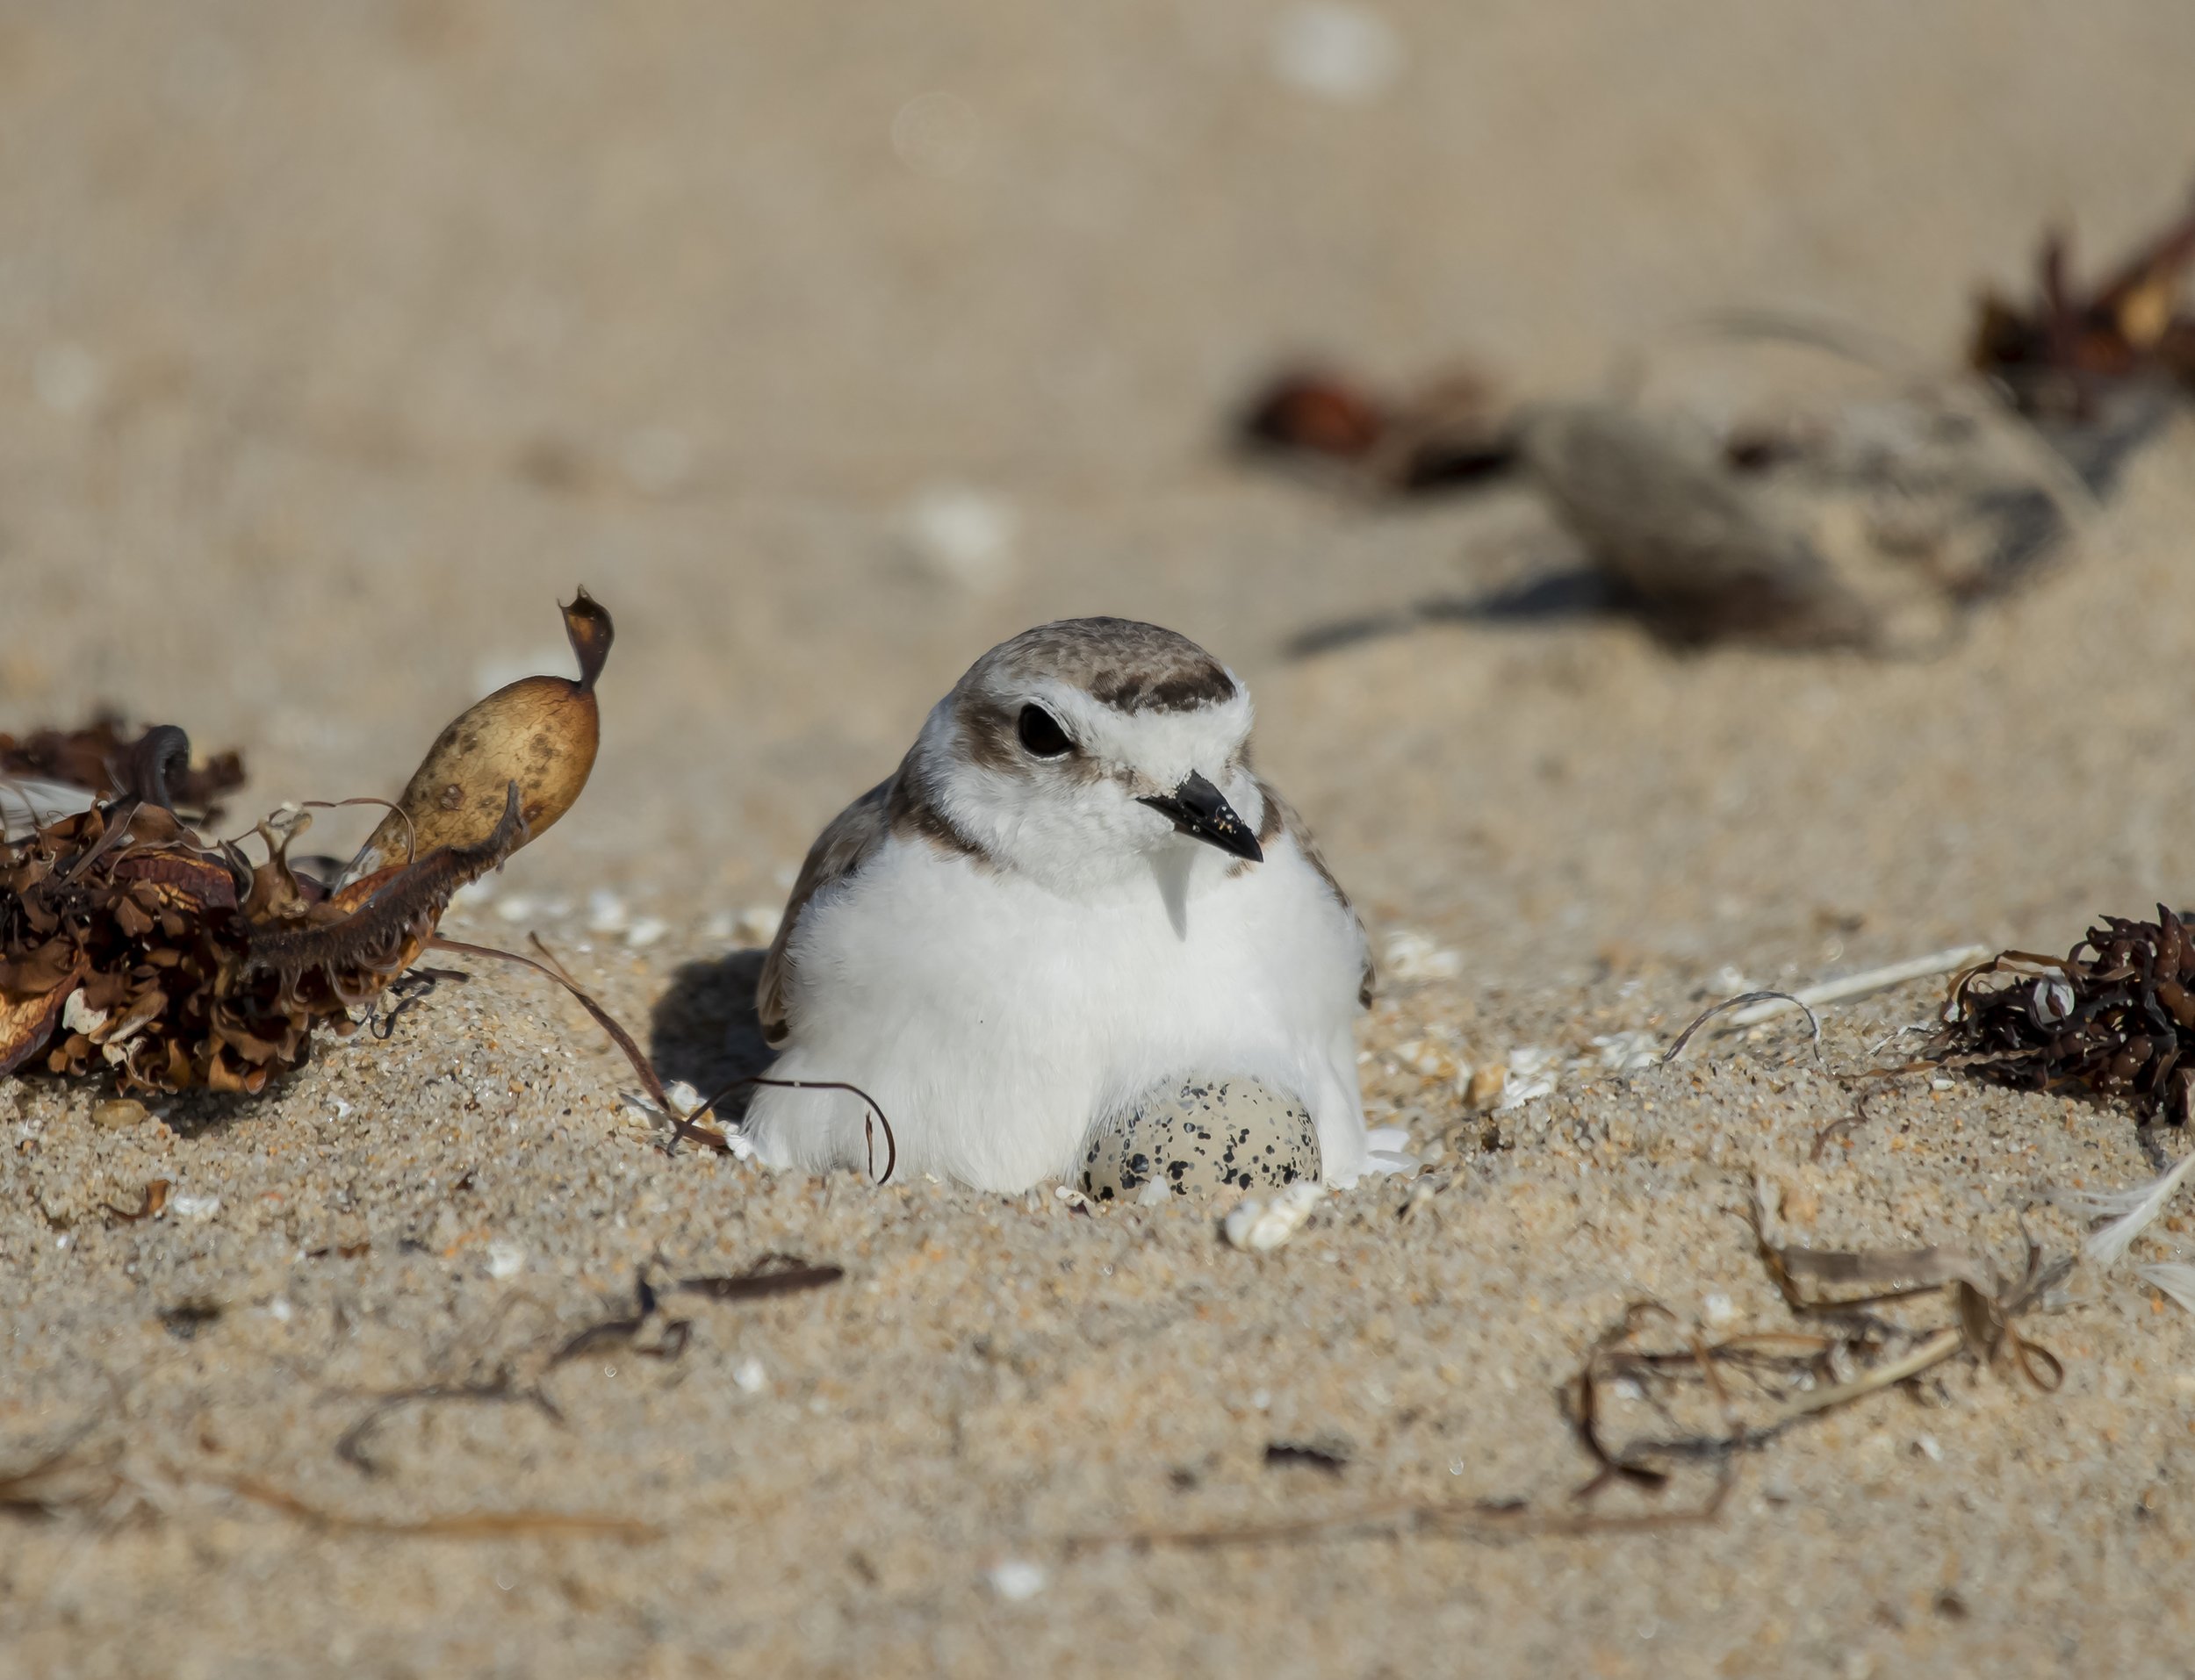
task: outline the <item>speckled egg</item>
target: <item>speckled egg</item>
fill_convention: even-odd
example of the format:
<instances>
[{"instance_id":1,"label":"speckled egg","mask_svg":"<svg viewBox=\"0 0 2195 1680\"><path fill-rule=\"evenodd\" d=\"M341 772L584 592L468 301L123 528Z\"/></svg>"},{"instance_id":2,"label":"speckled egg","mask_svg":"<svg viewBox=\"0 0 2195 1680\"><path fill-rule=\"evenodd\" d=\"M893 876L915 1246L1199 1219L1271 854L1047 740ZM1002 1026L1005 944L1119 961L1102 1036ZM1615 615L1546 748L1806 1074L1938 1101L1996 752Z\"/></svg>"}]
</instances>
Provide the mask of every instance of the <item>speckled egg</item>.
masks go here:
<instances>
[{"instance_id":1,"label":"speckled egg","mask_svg":"<svg viewBox=\"0 0 2195 1680\"><path fill-rule=\"evenodd\" d=\"M1093 1202L1151 1202L1169 1192L1198 1196L1320 1180L1322 1163L1315 1127L1303 1103L1252 1079L1191 1076L1156 1087L1118 1120L1099 1125L1086 1144L1078 1182Z\"/></svg>"}]
</instances>

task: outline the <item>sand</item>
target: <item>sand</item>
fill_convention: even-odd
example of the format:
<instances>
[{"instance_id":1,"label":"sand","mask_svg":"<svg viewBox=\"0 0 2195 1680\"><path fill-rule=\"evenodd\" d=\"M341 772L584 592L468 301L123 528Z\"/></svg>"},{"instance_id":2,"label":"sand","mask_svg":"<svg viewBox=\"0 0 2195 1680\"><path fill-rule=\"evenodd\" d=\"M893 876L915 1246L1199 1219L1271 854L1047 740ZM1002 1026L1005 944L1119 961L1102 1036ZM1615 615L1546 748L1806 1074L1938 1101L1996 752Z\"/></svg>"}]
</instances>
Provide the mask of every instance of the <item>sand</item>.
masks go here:
<instances>
[{"instance_id":1,"label":"sand","mask_svg":"<svg viewBox=\"0 0 2195 1680\"><path fill-rule=\"evenodd\" d=\"M549 940L680 1078L735 1067L749 945L823 820L889 769L931 702L985 645L1043 618L1103 609L1173 624L1227 657L1259 700L1261 765L1306 813L1380 943L1416 940L1361 1034L1374 1115L1412 1130L1428 1172L1335 1197L1272 1253L1227 1248L1210 1206L1081 1212L1056 1196L784 1179L654 1144L623 1065L544 981L482 966L250 1105L175 1100L134 1129L95 1125L96 1089L0 1085L0 1473L88 1430L62 1510L0 1520L0 1675L411 1675L2188 1672L2195 1324L2124 1274L2076 1274L2067 1310L2026 1325L2067 1367L2055 1395L1961 1360L1748 1454L1717 1521L1677 1531L1491 1542L1404 1525L1200 1551L1120 1538L1450 1499L1568 1513L1590 1471L1558 1395L1595 1336L1642 1296L1723 1329L1788 1325L1742 1216L1757 1174L1801 1241L1979 1244L2011 1266L2039 1187L2126 1185L2149 1171L2124 1116L2065 1099L1906 1079L1814 1160L1883 1036L1929 1016L1927 982L1828 1011L1819 1061L1788 1023L1629 1073L1602 1065L1611 1034L1655 1045L1740 983L1796 985L1969 940L2062 950L2094 915L2189 898L2195 433L2182 420L2142 456L2077 557L1931 661L1666 651L1621 621L1443 621L1293 659L1303 632L1537 575L1563 542L1520 491L1380 512L1243 469L1219 444L1227 409L1280 352L1323 348L1394 377L1463 356L1531 394L1585 395L1700 311L1758 302L1834 312L1949 362L1976 282L2019 278L2037 226L2069 211L2099 255L2169 211L2195 157L2184 6L1383 5L1389 33L1333 71L1276 68L1286 7L432 5L156 7L83 3L1 18L0 729L116 703L246 751L255 776L234 821L282 799L394 793L439 724L494 681L565 662L553 599L582 580L617 614L600 766L580 806L450 924L460 937ZM752 1303L667 1297L691 1339L675 1361L608 1345L548 1371L548 1351L656 1279L738 1272L776 1252L846 1267L837 1286ZM1556 1089L1493 1117L1468 1109L1467 1070L1548 1051ZM413 1404L336 1455L378 1393L499 1378L548 1400ZM466 1520L520 1511L615 1519L618 1532L479 1533ZM1616 1489L1587 1509L1689 1509L1713 1482L1692 1469L1658 1498ZM1267 1464L1269 1444L1309 1440L1344 1465ZM2081 1226L2037 1205L2027 1226L2063 1254ZM175 1186L158 1220L116 1220L155 1178ZM2137 1255L2170 1255L2195 1210L2182 1205Z\"/></svg>"}]
</instances>

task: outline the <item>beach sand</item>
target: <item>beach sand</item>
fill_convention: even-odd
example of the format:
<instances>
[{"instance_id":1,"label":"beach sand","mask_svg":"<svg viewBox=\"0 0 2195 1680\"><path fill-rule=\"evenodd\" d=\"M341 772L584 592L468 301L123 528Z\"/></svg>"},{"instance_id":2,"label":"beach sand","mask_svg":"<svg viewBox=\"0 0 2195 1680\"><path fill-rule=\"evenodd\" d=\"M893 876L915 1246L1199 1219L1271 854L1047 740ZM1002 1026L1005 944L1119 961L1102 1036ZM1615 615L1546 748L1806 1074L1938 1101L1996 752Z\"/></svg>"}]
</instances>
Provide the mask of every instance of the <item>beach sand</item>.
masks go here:
<instances>
[{"instance_id":1,"label":"beach sand","mask_svg":"<svg viewBox=\"0 0 2195 1680\"><path fill-rule=\"evenodd\" d=\"M394 793L440 724L496 682L568 664L554 605L582 581L616 614L600 765L579 806L450 919L454 937L513 944L536 930L677 1076L703 1086L745 1066L753 945L820 824L894 765L932 701L992 642L1043 619L1102 610L1173 625L1229 660L1258 700L1260 766L1305 813L1393 964L1360 1038L1374 1119L1408 1126L1428 1170L1335 1195L1271 1253L1226 1246L1211 1205L1083 1212L1056 1195L786 1178L656 1143L623 1061L546 980L484 964L252 1102L173 1099L133 1129L96 1125L97 1088L0 1082L0 1475L84 1432L57 1513L0 1517L0 1675L1594 1674L2185 1673L2195 1648L2195 1322L2120 1271L2075 1274L2067 1310L2023 1323L2066 1367L2055 1394L1961 1359L1745 1454L1714 1522L1636 1533L1495 1537L1393 1518L1205 1547L1153 1538L1432 1504L1556 1516L1697 1509L1715 1472L1596 1497L1561 1389L1628 1302L1651 1297L1717 1334L1792 1326L1744 1217L1758 1177L1788 1237L1825 1247L1977 1245L2017 1271L2023 1230L2068 1254L2083 1228L2037 1193L2129 1185L2151 1172L2125 1114L2066 1098L1908 1076L1817 1152L1891 1032L1931 1018L1941 980L1827 1009L1818 1052L1791 1019L1622 1072L1731 990L1806 983L1967 942L2062 951L2100 914L2189 899L2195 427L2168 429L2064 564L1932 659L1669 651L1621 619L1434 620L1295 658L1306 632L1479 595L1563 563L1564 540L1521 489L1378 509L1246 468L1223 447L1229 410L1282 354L1322 349L1394 378L1461 359L1530 396L1594 395L1706 311L1763 304L1857 321L1949 368L1979 282L2021 284L2042 222L2071 215L2094 262L2172 212L2195 161L2184 6L1383 4L1385 33L1247 0L1169 7L435 4L154 7L83 1L0 17L0 729L70 720L104 700L248 756L230 832L282 800ZM845 1267L837 1285L752 1303L666 1296L691 1338L676 1360L610 1343L545 1369L564 1338L630 1308L635 1279L736 1274L777 1253ZM1545 1052L1554 1090L1489 1116L1458 1088L1521 1052ZM500 1382L504 1396L408 1404L335 1449L389 1391ZM513 1511L614 1521L604 1532L473 1523ZM310 845L355 845L371 815L324 813ZM2195 1210L2183 1202L2136 1253L2170 1256ZM174 1186L160 1219L119 1221L154 1179ZM1268 1446L1309 1441L1345 1463L1267 1462Z\"/></svg>"}]
</instances>

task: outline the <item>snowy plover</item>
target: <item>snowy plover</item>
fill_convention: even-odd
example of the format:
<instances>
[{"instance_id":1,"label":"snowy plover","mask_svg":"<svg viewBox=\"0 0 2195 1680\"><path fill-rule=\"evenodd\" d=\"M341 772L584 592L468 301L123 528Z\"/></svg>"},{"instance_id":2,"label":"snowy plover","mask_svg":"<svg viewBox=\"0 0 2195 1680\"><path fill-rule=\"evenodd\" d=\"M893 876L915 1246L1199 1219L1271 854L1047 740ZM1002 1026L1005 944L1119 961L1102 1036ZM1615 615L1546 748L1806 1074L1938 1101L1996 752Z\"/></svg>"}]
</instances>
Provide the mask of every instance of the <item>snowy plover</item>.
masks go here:
<instances>
[{"instance_id":1,"label":"snowy plover","mask_svg":"<svg viewBox=\"0 0 2195 1680\"><path fill-rule=\"evenodd\" d=\"M1086 1135L1162 1081L1191 1070L1223 1070L1299 1097L1315 1121L1325 1178L1339 1184L1400 1162L1365 1133L1351 1025L1371 974L1362 926L1294 814L1249 767L1250 699L1234 673L1184 636L1146 623L1093 617L1038 627L987 652L934 708L895 775L856 801L824 831L806 859L761 975L758 1005L766 1036L784 1048L774 1077L851 1081L873 1095L891 1121L901 1174L930 1172L983 1188L1014 1192L1075 1169ZM745 1127L766 1162L815 1169L868 1162L862 1103L841 1091L762 1088Z\"/></svg>"}]
</instances>

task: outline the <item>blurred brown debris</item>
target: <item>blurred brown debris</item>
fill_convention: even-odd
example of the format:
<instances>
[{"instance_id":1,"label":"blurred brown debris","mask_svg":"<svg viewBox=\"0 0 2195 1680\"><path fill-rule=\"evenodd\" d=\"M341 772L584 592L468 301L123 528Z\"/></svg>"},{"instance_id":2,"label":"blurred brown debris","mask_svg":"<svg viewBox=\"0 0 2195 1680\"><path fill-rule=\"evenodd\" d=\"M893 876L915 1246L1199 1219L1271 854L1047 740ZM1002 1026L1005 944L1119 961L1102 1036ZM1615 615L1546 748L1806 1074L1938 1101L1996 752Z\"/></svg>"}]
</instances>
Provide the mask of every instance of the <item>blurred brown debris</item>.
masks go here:
<instances>
[{"instance_id":1,"label":"blurred brown debris","mask_svg":"<svg viewBox=\"0 0 2195 1680\"><path fill-rule=\"evenodd\" d=\"M1518 404L1501 398L1486 377L1465 370L1397 397L1326 365L1288 366L1260 389L1235 422L1243 446L1359 494L1395 498L1481 484L1521 464L1557 522L1579 543L1599 593L1537 587L1306 633L1297 644L1306 650L1435 618L1534 618L1556 599L1630 612L1673 645L1742 640L1784 647L1925 652L1947 644L1963 609L2022 586L2068 546L2134 451L2155 434L2195 383L2195 317L2181 306L2187 272L2195 262L2195 209L2143 244L2091 289L2075 284L2065 235L2043 240L2035 297L2026 306L1985 293L1967 354L1991 390L1967 389L1856 331L1745 316L1724 323L1724 336L1807 347L1875 376L1873 393L1767 391L1748 408L1732 384L1709 384L1685 400Z\"/></svg>"},{"instance_id":2,"label":"blurred brown debris","mask_svg":"<svg viewBox=\"0 0 2195 1680\"><path fill-rule=\"evenodd\" d=\"M1304 653L1436 620L1526 621L1613 610L1629 614L1672 647L1740 641L1789 650L1851 649L1884 655L1929 653L1949 644L1966 609L2017 590L2067 549L2094 504L2076 469L1986 393L1933 381L1896 383L1843 344L1800 341L1800 348L1863 383L1824 393L1736 337L1774 338L1776 331L1729 335L1743 370L1711 364L1690 376L1703 391L1641 394L1636 400L1522 404L1507 422L1508 448L1553 522L1574 543L1579 569L1513 583L1478 598L1320 628L1297 641Z\"/></svg>"},{"instance_id":3,"label":"blurred brown debris","mask_svg":"<svg viewBox=\"0 0 2195 1680\"><path fill-rule=\"evenodd\" d=\"M0 732L0 776L61 784L109 799L121 792L119 772L143 743L148 731L134 731L119 714L101 711L87 725L72 730L43 727L20 737ZM240 754L232 749L176 771L168 789L178 808L209 818L219 815L219 800L244 785L247 772Z\"/></svg>"},{"instance_id":4,"label":"blurred brown debris","mask_svg":"<svg viewBox=\"0 0 2195 1680\"><path fill-rule=\"evenodd\" d=\"M1414 495L1474 485L1509 469L1516 456L1511 414L1488 380L1473 371L1453 370L1405 398L1388 397L1353 376L1329 368L1306 364L1285 370L1268 382L1244 408L1235 424L1238 441L1243 449L1371 493Z\"/></svg>"},{"instance_id":5,"label":"blurred brown debris","mask_svg":"<svg viewBox=\"0 0 2195 1680\"><path fill-rule=\"evenodd\" d=\"M1862 645L1877 635L1877 614L1836 573L1796 524L1781 518L1706 431L1612 406L1580 405L1537 411L1523 429L1523 454L1552 513L1644 621L1667 639L1693 643L1740 635L1791 646Z\"/></svg>"},{"instance_id":6,"label":"blurred brown debris","mask_svg":"<svg viewBox=\"0 0 2195 1680\"><path fill-rule=\"evenodd\" d=\"M2184 391L2195 390L2195 319L2182 309L2185 276L2195 255L2195 208L2191 208L2130 255L2101 283L2084 291L2071 278L2071 241L2063 231L2049 231L2040 244L2035 294L2024 308L1992 290L1982 296L1968 353L1971 366L2000 384L2022 413L2042 420L2094 421L2117 386L2144 379L2170 381Z\"/></svg>"}]
</instances>

